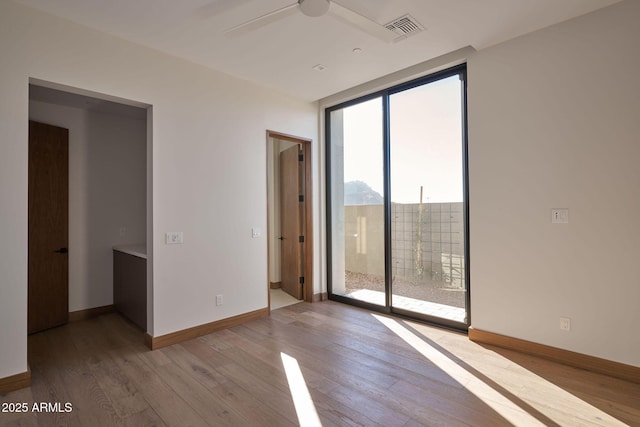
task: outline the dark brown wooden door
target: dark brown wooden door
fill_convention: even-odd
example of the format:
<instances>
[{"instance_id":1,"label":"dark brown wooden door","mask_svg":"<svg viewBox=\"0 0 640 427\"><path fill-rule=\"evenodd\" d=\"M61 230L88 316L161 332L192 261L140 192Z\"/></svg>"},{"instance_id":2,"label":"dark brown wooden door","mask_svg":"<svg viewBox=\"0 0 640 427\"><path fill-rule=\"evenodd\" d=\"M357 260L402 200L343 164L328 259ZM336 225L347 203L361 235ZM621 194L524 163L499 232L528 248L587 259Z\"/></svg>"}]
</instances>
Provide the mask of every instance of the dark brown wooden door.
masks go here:
<instances>
[{"instance_id":1,"label":"dark brown wooden door","mask_svg":"<svg viewBox=\"0 0 640 427\"><path fill-rule=\"evenodd\" d=\"M33 333L63 324L68 321L68 129L29 121L28 207L28 332Z\"/></svg>"},{"instance_id":2,"label":"dark brown wooden door","mask_svg":"<svg viewBox=\"0 0 640 427\"><path fill-rule=\"evenodd\" d=\"M303 225L301 210L305 206L300 200L304 186L301 181L304 176L301 169L303 162L299 160L301 155L298 144L280 153L281 223L282 242L281 249L281 288L286 292L297 299L303 299L303 277L302 250L304 245L300 240L304 238Z\"/></svg>"}]
</instances>

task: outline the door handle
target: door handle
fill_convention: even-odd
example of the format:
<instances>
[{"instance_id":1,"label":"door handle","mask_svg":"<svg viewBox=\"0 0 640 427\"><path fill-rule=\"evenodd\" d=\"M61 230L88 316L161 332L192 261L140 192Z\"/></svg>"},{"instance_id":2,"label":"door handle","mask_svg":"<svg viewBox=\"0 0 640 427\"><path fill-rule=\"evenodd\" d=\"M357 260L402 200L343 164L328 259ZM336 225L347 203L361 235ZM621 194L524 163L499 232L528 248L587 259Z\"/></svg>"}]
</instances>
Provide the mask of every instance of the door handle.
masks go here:
<instances>
[{"instance_id":1,"label":"door handle","mask_svg":"<svg viewBox=\"0 0 640 427\"><path fill-rule=\"evenodd\" d=\"M68 253L68 248L64 247L59 249L54 251L54 252L62 254L64 254Z\"/></svg>"},{"instance_id":2,"label":"door handle","mask_svg":"<svg viewBox=\"0 0 640 427\"><path fill-rule=\"evenodd\" d=\"M282 240L286 239L282 236L278 237L277 239L282 241Z\"/></svg>"}]
</instances>

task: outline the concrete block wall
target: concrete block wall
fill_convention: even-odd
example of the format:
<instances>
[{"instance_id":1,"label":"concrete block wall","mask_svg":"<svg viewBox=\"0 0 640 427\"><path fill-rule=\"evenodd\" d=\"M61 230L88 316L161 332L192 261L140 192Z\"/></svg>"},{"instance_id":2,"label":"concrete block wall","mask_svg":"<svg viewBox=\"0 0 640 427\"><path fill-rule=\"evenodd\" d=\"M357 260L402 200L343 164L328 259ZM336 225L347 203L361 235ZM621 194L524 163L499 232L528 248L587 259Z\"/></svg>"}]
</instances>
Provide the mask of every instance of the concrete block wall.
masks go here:
<instances>
[{"instance_id":1,"label":"concrete block wall","mask_svg":"<svg viewBox=\"0 0 640 427\"><path fill-rule=\"evenodd\" d=\"M392 272L394 277L406 280L427 280L442 281L446 286L457 287L464 287L464 226L463 203L452 203L397 204L391 204L392 248ZM383 205L365 205L363 206L345 206L345 267L347 271L384 276L384 234Z\"/></svg>"}]
</instances>

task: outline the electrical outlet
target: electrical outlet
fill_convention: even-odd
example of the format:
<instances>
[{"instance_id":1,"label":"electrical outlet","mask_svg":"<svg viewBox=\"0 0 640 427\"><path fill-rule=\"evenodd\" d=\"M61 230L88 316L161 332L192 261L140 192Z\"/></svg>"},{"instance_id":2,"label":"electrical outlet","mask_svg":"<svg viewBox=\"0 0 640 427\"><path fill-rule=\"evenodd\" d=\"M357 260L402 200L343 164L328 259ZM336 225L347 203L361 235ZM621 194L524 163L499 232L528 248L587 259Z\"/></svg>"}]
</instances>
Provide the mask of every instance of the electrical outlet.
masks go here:
<instances>
[{"instance_id":1,"label":"electrical outlet","mask_svg":"<svg viewBox=\"0 0 640 427\"><path fill-rule=\"evenodd\" d=\"M183 242L183 233L181 232L167 232L165 236L165 243L168 244L182 244Z\"/></svg>"},{"instance_id":2,"label":"electrical outlet","mask_svg":"<svg viewBox=\"0 0 640 427\"><path fill-rule=\"evenodd\" d=\"M570 331L571 329L571 322L570 318L564 317L560 317L560 329L564 331Z\"/></svg>"},{"instance_id":3,"label":"electrical outlet","mask_svg":"<svg viewBox=\"0 0 640 427\"><path fill-rule=\"evenodd\" d=\"M219 306L223 305L223 295L216 295L216 305Z\"/></svg>"}]
</instances>

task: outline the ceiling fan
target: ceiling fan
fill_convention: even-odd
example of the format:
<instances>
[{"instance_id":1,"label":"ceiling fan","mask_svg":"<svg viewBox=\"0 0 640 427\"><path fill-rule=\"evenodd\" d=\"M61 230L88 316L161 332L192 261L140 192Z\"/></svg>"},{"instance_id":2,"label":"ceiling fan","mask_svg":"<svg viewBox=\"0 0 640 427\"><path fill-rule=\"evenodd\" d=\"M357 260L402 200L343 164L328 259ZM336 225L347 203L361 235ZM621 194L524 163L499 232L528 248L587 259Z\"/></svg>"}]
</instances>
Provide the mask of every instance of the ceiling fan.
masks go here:
<instances>
[{"instance_id":1,"label":"ceiling fan","mask_svg":"<svg viewBox=\"0 0 640 427\"><path fill-rule=\"evenodd\" d=\"M386 42L391 42L398 36L394 32L372 20L339 4L334 1L328 0L298 0L297 2L281 8L233 27L223 32L228 36L239 36L250 32L286 17L299 12L310 17L318 17L326 14L330 14L365 32Z\"/></svg>"}]
</instances>

